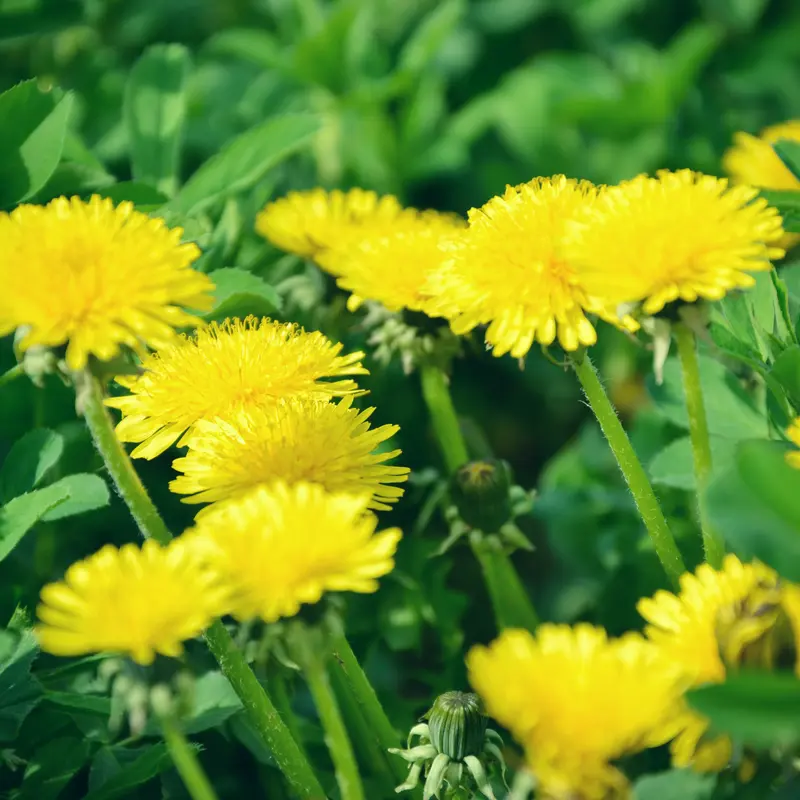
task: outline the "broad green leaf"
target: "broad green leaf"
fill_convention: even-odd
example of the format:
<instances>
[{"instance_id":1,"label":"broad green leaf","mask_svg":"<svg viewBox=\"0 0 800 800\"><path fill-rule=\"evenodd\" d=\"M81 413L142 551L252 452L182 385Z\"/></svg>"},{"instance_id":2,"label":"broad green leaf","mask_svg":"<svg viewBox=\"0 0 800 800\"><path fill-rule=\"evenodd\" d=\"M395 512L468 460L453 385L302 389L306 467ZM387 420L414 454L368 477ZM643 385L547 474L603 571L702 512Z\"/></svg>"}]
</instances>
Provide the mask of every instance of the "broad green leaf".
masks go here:
<instances>
[{"instance_id":1,"label":"broad green leaf","mask_svg":"<svg viewBox=\"0 0 800 800\"><path fill-rule=\"evenodd\" d=\"M795 529L800 541L800 470L791 467L786 460L786 449L782 443L767 441L749 441L740 443L737 449L736 462L741 477L755 495L789 525Z\"/></svg>"},{"instance_id":2,"label":"broad green leaf","mask_svg":"<svg viewBox=\"0 0 800 800\"><path fill-rule=\"evenodd\" d=\"M271 34L266 31L249 28L241 29L232 28L220 32L207 41L204 49L207 53L215 55L231 56L250 62L267 70L276 70L286 73L290 72L291 66L287 51L279 41Z\"/></svg>"},{"instance_id":3,"label":"broad green leaf","mask_svg":"<svg viewBox=\"0 0 800 800\"><path fill-rule=\"evenodd\" d=\"M32 631L26 630L21 632L11 630L3 632L14 637L14 645L0 664L0 742L14 742L20 726L28 714L42 699L42 690L40 684L30 673L31 665L38 652L38 646Z\"/></svg>"},{"instance_id":4,"label":"broad green leaf","mask_svg":"<svg viewBox=\"0 0 800 800\"><path fill-rule=\"evenodd\" d=\"M209 274L215 285L215 305L205 316L205 320L222 320L228 317L242 317L252 314L257 316L268 315L281 307L281 300L275 289L253 274L237 268L223 268Z\"/></svg>"},{"instance_id":5,"label":"broad green leaf","mask_svg":"<svg viewBox=\"0 0 800 800\"><path fill-rule=\"evenodd\" d=\"M68 486L56 484L16 497L0 509L0 561L4 560L29 530L49 512L70 499L70 491Z\"/></svg>"},{"instance_id":6,"label":"broad green leaf","mask_svg":"<svg viewBox=\"0 0 800 800\"><path fill-rule=\"evenodd\" d=\"M172 761L165 744L160 743L151 746L135 749L118 746L103 747L96 754L91 767L89 778L89 792L85 795L84 800L113 800L128 796L131 790L147 782L172 766ZM194 750L199 749L197 745L189 743Z\"/></svg>"},{"instance_id":7,"label":"broad green leaf","mask_svg":"<svg viewBox=\"0 0 800 800\"><path fill-rule=\"evenodd\" d=\"M97 193L112 200L116 204L126 201L132 202L138 209L147 212L158 209L168 201L168 197L158 190L147 184L134 181L127 181L114 184L100 190Z\"/></svg>"},{"instance_id":8,"label":"broad green leaf","mask_svg":"<svg viewBox=\"0 0 800 800\"><path fill-rule=\"evenodd\" d=\"M187 216L197 214L214 204L251 187L276 165L308 144L320 125L318 117L308 114L298 114L274 117L246 131L227 145L198 169L170 203L163 208L164 212Z\"/></svg>"},{"instance_id":9,"label":"broad green leaf","mask_svg":"<svg viewBox=\"0 0 800 800\"><path fill-rule=\"evenodd\" d=\"M796 179L800 180L800 142L790 140L782 139L775 142L772 146L775 151L781 160L792 173Z\"/></svg>"},{"instance_id":10,"label":"broad green leaf","mask_svg":"<svg viewBox=\"0 0 800 800\"><path fill-rule=\"evenodd\" d=\"M690 437L686 436L673 441L657 454L651 461L649 465L649 472L652 482L690 491L695 489L693 454ZM729 463L734 451L735 444L733 440L720 437L711 437L712 458L715 466Z\"/></svg>"},{"instance_id":11,"label":"broad green leaf","mask_svg":"<svg viewBox=\"0 0 800 800\"><path fill-rule=\"evenodd\" d=\"M61 737L48 742L37 750L27 764L18 800L54 800L64 788L89 760L93 746L92 742L71 737Z\"/></svg>"},{"instance_id":12,"label":"broad green leaf","mask_svg":"<svg viewBox=\"0 0 800 800\"><path fill-rule=\"evenodd\" d=\"M760 195L766 199L768 203L779 211L783 219L783 226L786 231L794 233L800 232L800 191L761 190Z\"/></svg>"},{"instance_id":13,"label":"broad green leaf","mask_svg":"<svg viewBox=\"0 0 800 800\"><path fill-rule=\"evenodd\" d=\"M37 487L47 473L60 460L64 447L64 439L57 433L48 429L39 428L30 431L14 443L0 469L0 499L6 502Z\"/></svg>"},{"instance_id":14,"label":"broad green leaf","mask_svg":"<svg viewBox=\"0 0 800 800\"><path fill-rule=\"evenodd\" d=\"M135 180L148 184L169 197L177 191L183 129L186 112L186 92L191 63L189 51L180 44L159 45L149 47L133 66L126 85L123 112L124 119L128 134L133 176Z\"/></svg>"},{"instance_id":15,"label":"broad green leaf","mask_svg":"<svg viewBox=\"0 0 800 800\"><path fill-rule=\"evenodd\" d=\"M58 98L55 92L42 91L34 79L19 84L0 95L0 119L4 121L0 128L0 208L8 207L29 198L42 188L56 169L62 154L73 98L69 93Z\"/></svg>"},{"instance_id":16,"label":"broad green leaf","mask_svg":"<svg viewBox=\"0 0 800 800\"><path fill-rule=\"evenodd\" d=\"M781 353L776 359L770 371L771 376L778 382L785 392L795 409L800 409L800 345L792 345Z\"/></svg>"},{"instance_id":17,"label":"broad green leaf","mask_svg":"<svg viewBox=\"0 0 800 800\"><path fill-rule=\"evenodd\" d=\"M800 739L800 681L791 673L745 671L729 675L724 684L707 686L688 692L687 699L692 708L709 718L712 732L728 734L737 743L758 748L783 747L796 744Z\"/></svg>"},{"instance_id":18,"label":"broad green leaf","mask_svg":"<svg viewBox=\"0 0 800 800\"><path fill-rule=\"evenodd\" d=\"M666 772L644 776L635 783L633 796L635 800L707 800L711 797L717 782L717 776L712 774L702 774L687 770L674 769Z\"/></svg>"},{"instance_id":19,"label":"broad green leaf","mask_svg":"<svg viewBox=\"0 0 800 800\"><path fill-rule=\"evenodd\" d=\"M446 0L435 5L432 10L422 21L403 47L398 60L400 70L415 74L421 72L425 68L441 49L444 42L462 18L466 10L466 3L462 0Z\"/></svg>"},{"instance_id":20,"label":"broad green leaf","mask_svg":"<svg viewBox=\"0 0 800 800\"><path fill-rule=\"evenodd\" d=\"M64 708L90 713L101 716L108 717L111 712L111 701L108 697L71 692L49 691L44 695L43 701Z\"/></svg>"},{"instance_id":21,"label":"broad green leaf","mask_svg":"<svg viewBox=\"0 0 800 800\"><path fill-rule=\"evenodd\" d=\"M42 518L43 521L53 521L67 517L76 515L107 506L110 501L110 495L108 487L104 480L98 475L83 473L67 476L52 484L48 489L65 489L69 494L69 499L59 504L44 514Z\"/></svg>"}]
</instances>

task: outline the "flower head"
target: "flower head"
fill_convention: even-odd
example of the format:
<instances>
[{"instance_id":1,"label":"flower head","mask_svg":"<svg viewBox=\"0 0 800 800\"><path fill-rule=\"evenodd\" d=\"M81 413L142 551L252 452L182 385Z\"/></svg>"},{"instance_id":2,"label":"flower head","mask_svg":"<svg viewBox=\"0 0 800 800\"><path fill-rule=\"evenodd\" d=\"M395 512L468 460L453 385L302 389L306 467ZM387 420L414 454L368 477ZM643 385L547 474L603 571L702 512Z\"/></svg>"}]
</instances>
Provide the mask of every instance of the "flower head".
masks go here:
<instances>
[{"instance_id":1,"label":"flower head","mask_svg":"<svg viewBox=\"0 0 800 800\"><path fill-rule=\"evenodd\" d=\"M370 494L329 493L322 486L300 482L292 486L280 482L268 487L259 487L241 499L212 508L198 520L197 526L187 533L197 550L205 556L232 590L230 611L242 620L257 616L268 622L295 615L303 604L317 603L327 591L375 592L378 587L377 579L391 571L394 565L393 557L402 533L396 527L376 534L376 516L367 512L370 502Z\"/></svg>"},{"instance_id":2,"label":"flower head","mask_svg":"<svg viewBox=\"0 0 800 800\"><path fill-rule=\"evenodd\" d=\"M548 346L557 338L565 349L572 350L596 342L596 331L586 315L587 310L607 315L604 302L589 296L572 264L564 257L563 246L568 221L581 209L596 202L598 191L591 183L556 176L552 178L538 178L515 187L508 186L503 196L494 197L481 208L470 210L468 228L451 249L451 257L444 268L432 274L425 291L432 299L424 305L427 312L447 317L454 332L461 334L488 322L486 340L497 356L507 353L523 358L535 341Z\"/></svg>"},{"instance_id":3,"label":"flower head","mask_svg":"<svg viewBox=\"0 0 800 800\"><path fill-rule=\"evenodd\" d=\"M288 397L307 394L328 397L347 395L358 391L355 382L342 376L367 374L361 363L363 352L341 355L342 344L334 344L319 332L307 333L293 324L249 317L245 320L228 320L220 325L214 323L149 356L143 363L143 374L135 377L118 377L117 382L131 391L129 395L108 399L107 405L120 409L124 415L116 430L121 441L143 442L132 452L135 457L153 458L182 437L201 419L228 418L243 409Z\"/></svg>"},{"instance_id":4,"label":"flower head","mask_svg":"<svg viewBox=\"0 0 800 800\"><path fill-rule=\"evenodd\" d=\"M786 431L788 438L800 449L800 417L796 417L792 422ZM794 468L800 469L800 450L793 450L786 453L786 461Z\"/></svg>"},{"instance_id":5,"label":"flower head","mask_svg":"<svg viewBox=\"0 0 800 800\"><path fill-rule=\"evenodd\" d=\"M570 242L567 250L587 291L601 296L614 305L642 301L645 314L655 314L672 301L696 302L699 298L718 301L730 290L752 286L755 282L749 272L771 269L770 259L783 257L785 251L773 245L782 237L781 216L761 198L756 199L757 190L746 186L728 187L728 181L686 170L676 172L660 171L656 179L643 175L606 190L570 224Z\"/></svg>"},{"instance_id":6,"label":"flower head","mask_svg":"<svg viewBox=\"0 0 800 800\"><path fill-rule=\"evenodd\" d=\"M728 668L741 665L770 666L775 656L775 641L772 636L780 611L781 593L776 572L761 564L742 564L734 555L727 555L722 570L717 571L704 563L694 573L681 576L679 595L660 590L653 598L639 600L638 610L647 621L646 635L685 676L689 687L724 681ZM730 760L732 749L730 740L726 736L707 737L708 721L686 707L678 723L679 732L671 746L674 764L679 767L692 766L699 771L718 771Z\"/></svg>"},{"instance_id":7,"label":"flower head","mask_svg":"<svg viewBox=\"0 0 800 800\"><path fill-rule=\"evenodd\" d=\"M669 735L666 731L676 699L676 672L655 647L636 633L611 641L602 629L584 624L573 627L545 624L534 635L522 630L507 630L488 647L474 647L467 657L470 682L484 700L488 713L504 725L525 748L528 763L545 798L599 800L627 786L624 776L609 762L626 754L662 743Z\"/></svg>"},{"instance_id":8,"label":"flower head","mask_svg":"<svg viewBox=\"0 0 800 800\"><path fill-rule=\"evenodd\" d=\"M145 541L141 548L131 544L124 545L120 550L108 544L89 558L75 563L67 571L63 582L48 584L43 588L37 613L39 624L35 631L43 650L56 655L71 656L104 651L124 652L140 664L151 664L156 653L173 657L182 654L182 642L198 636L223 609L227 601L227 592L213 572L203 564L180 537L164 548L153 541Z\"/></svg>"},{"instance_id":9,"label":"flower head","mask_svg":"<svg viewBox=\"0 0 800 800\"><path fill-rule=\"evenodd\" d=\"M448 256L445 248L456 241L464 230L464 221L455 216L430 211L407 217L396 225L396 229L379 236L368 238L339 253L337 261L338 286L352 293L347 306L353 311L365 300L377 301L390 311L410 310L426 311L426 283L429 276L440 267Z\"/></svg>"},{"instance_id":10,"label":"flower head","mask_svg":"<svg viewBox=\"0 0 800 800\"><path fill-rule=\"evenodd\" d=\"M336 404L314 397L303 396L279 401L275 404L242 411L230 420L200 420L188 442L189 449L187 455L174 461L175 468L183 474L169 484L174 493L190 495L183 502L194 503L215 502L239 496L259 485L283 481L290 484L303 481L322 485L328 490L371 494L370 508L385 509L402 495L403 489L390 484L406 481L409 469L385 463L400 454L400 450L376 453L376 448L399 431L396 425L386 425L370 430L368 419L374 409L359 412L353 408L349 397Z\"/></svg>"},{"instance_id":11,"label":"flower head","mask_svg":"<svg viewBox=\"0 0 800 800\"><path fill-rule=\"evenodd\" d=\"M189 267L200 254L195 244L180 244L182 229L168 229L163 221L135 211L132 203L124 202L115 207L111 200L94 196L87 203L76 197L55 199L46 206L22 205L10 213L0 213L0 336L22 327L27 331L21 342L23 349L34 345L57 346L67 343L66 360L69 369L83 369L90 355L102 360L112 359L124 345L142 351L146 347L161 347L174 339L176 327L196 325L198 319L183 308L208 309L212 303L212 280Z\"/></svg>"},{"instance_id":12,"label":"flower head","mask_svg":"<svg viewBox=\"0 0 800 800\"><path fill-rule=\"evenodd\" d=\"M774 151L771 145L782 139L800 142L800 119L765 128L757 137L743 132L734 134L734 145L723 156L723 167L734 181L761 188L776 190L800 190L800 180L796 178Z\"/></svg>"}]
</instances>

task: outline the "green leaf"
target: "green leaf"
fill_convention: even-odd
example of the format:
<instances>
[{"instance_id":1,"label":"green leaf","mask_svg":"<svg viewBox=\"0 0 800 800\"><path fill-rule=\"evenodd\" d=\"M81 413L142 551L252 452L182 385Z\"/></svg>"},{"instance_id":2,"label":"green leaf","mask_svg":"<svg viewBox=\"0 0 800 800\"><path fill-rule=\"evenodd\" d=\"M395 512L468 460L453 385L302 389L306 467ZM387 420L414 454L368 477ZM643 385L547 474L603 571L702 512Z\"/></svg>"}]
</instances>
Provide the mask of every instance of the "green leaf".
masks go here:
<instances>
[{"instance_id":1,"label":"green leaf","mask_svg":"<svg viewBox=\"0 0 800 800\"><path fill-rule=\"evenodd\" d=\"M775 361L770 371L771 376L778 382L785 392L795 409L800 409L800 345L792 345L781 353Z\"/></svg>"},{"instance_id":2,"label":"green leaf","mask_svg":"<svg viewBox=\"0 0 800 800\"><path fill-rule=\"evenodd\" d=\"M693 454L690 437L683 437L670 443L653 458L649 465L649 472L652 482L690 491L695 489ZM719 437L710 437L713 464L718 465L729 463L734 451L735 444L732 440Z\"/></svg>"},{"instance_id":3,"label":"green leaf","mask_svg":"<svg viewBox=\"0 0 800 800\"><path fill-rule=\"evenodd\" d=\"M795 529L800 541L800 471L790 466L785 459L786 449L781 443L768 441L749 441L741 443L737 449L736 462L740 475L748 486L764 505L768 506L781 518Z\"/></svg>"},{"instance_id":4,"label":"green leaf","mask_svg":"<svg viewBox=\"0 0 800 800\"><path fill-rule=\"evenodd\" d=\"M32 196L43 187L55 170L61 158L73 99L70 93L57 98L56 93L42 91L33 79L18 85L0 95L0 117L3 121L0 131L0 208L9 207Z\"/></svg>"},{"instance_id":5,"label":"green leaf","mask_svg":"<svg viewBox=\"0 0 800 800\"><path fill-rule=\"evenodd\" d=\"M782 139L775 142L772 146L776 153L796 179L800 180L800 142Z\"/></svg>"},{"instance_id":6,"label":"green leaf","mask_svg":"<svg viewBox=\"0 0 800 800\"><path fill-rule=\"evenodd\" d=\"M461 0L448 0L435 5L432 10L422 21L403 47L398 60L400 70L414 74L421 72L440 51L445 40L454 30L466 11L466 4Z\"/></svg>"},{"instance_id":7,"label":"green leaf","mask_svg":"<svg viewBox=\"0 0 800 800\"><path fill-rule=\"evenodd\" d=\"M758 748L787 747L800 741L800 681L791 673L741 671L729 676L723 684L706 686L688 693L687 698L691 707L710 719L712 732L728 734L737 743Z\"/></svg>"},{"instance_id":8,"label":"green leaf","mask_svg":"<svg viewBox=\"0 0 800 800\"><path fill-rule=\"evenodd\" d=\"M23 780L18 800L54 800L64 788L89 760L94 745L89 741L70 737L62 737L50 741L38 749L28 763Z\"/></svg>"},{"instance_id":9,"label":"green leaf","mask_svg":"<svg viewBox=\"0 0 800 800\"><path fill-rule=\"evenodd\" d=\"M89 792L85 795L84 800L113 800L127 796L132 789L147 782L172 766L172 761L165 744L160 743L148 747L133 749L119 746L103 747L96 754L91 767L89 778ZM189 744L194 750L200 749L194 744Z\"/></svg>"},{"instance_id":10,"label":"green leaf","mask_svg":"<svg viewBox=\"0 0 800 800\"><path fill-rule=\"evenodd\" d=\"M10 742L16 739L20 726L31 710L40 702L43 693L40 684L30 673L31 665L38 652L38 646L33 633L29 630L19 632L11 630L4 632L14 637L15 643L13 648L0 665L0 742Z\"/></svg>"},{"instance_id":11,"label":"green leaf","mask_svg":"<svg viewBox=\"0 0 800 800\"><path fill-rule=\"evenodd\" d=\"M769 204L777 209L783 218L783 227L788 232L796 233L800 232L800 191L761 190L760 194L767 200Z\"/></svg>"},{"instance_id":12,"label":"green leaf","mask_svg":"<svg viewBox=\"0 0 800 800\"><path fill-rule=\"evenodd\" d=\"M236 268L223 268L209 274L215 285L215 305L204 317L207 321L224 319L228 317L242 317L252 314L259 316L270 314L281 307L281 300L274 288L252 273Z\"/></svg>"},{"instance_id":13,"label":"green leaf","mask_svg":"<svg viewBox=\"0 0 800 800\"><path fill-rule=\"evenodd\" d=\"M30 431L14 443L0 470L0 498L4 503L37 487L48 471L60 460L64 447L64 439L57 433L48 429L38 428Z\"/></svg>"},{"instance_id":14,"label":"green leaf","mask_svg":"<svg viewBox=\"0 0 800 800\"><path fill-rule=\"evenodd\" d=\"M134 180L150 185L169 197L177 190L181 148L186 110L186 93L191 64L189 51L180 44L159 45L149 47L133 66L126 85L123 109L123 115L128 134Z\"/></svg>"},{"instance_id":15,"label":"green leaf","mask_svg":"<svg viewBox=\"0 0 800 800\"><path fill-rule=\"evenodd\" d=\"M240 29L232 28L220 32L207 41L204 49L208 54L230 56L250 62L267 70L274 70L288 74L290 70L290 63L287 51L276 37L266 31L249 28Z\"/></svg>"},{"instance_id":16,"label":"green leaf","mask_svg":"<svg viewBox=\"0 0 800 800\"><path fill-rule=\"evenodd\" d=\"M111 701L109 697L70 692L48 691L43 698L45 702L61 707L107 717L111 714Z\"/></svg>"},{"instance_id":17,"label":"green leaf","mask_svg":"<svg viewBox=\"0 0 800 800\"><path fill-rule=\"evenodd\" d=\"M111 185L98 191L97 194L111 199L116 204L126 201L132 202L138 209L147 212L154 210L162 206L168 201L168 197L148 184L131 181L127 181Z\"/></svg>"},{"instance_id":18,"label":"green leaf","mask_svg":"<svg viewBox=\"0 0 800 800\"><path fill-rule=\"evenodd\" d=\"M223 199L249 188L259 181L270 169L307 145L320 126L318 117L308 114L297 114L271 118L240 135L202 165L171 202L164 207L163 212L187 216L197 214Z\"/></svg>"},{"instance_id":19,"label":"green leaf","mask_svg":"<svg viewBox=\"0 0 800 800\"><path fill-rule=\"evenodd\" d=\"M0 561L4 560L29 530L49 512L70 498L69 488L65 485L54 484L45 488L33 491L15 498L0 509Z\"/></svg>"},{"instance_id":20,"label":"green leaf","mask_svg":"<svg viewBox=\"0 0 800 800\"><path fill-rule=\"evenodd\" d=\"M717 782L717 776L712 774L702 774L687 770L674 769L663 773L643 776L634 784L634 800L707 800L711 797Z\"/></svg>"},{"instance_id":21,"label":"green leaf","mask_svg":"<svg viewBox=\"0 0 800 800\"><path fill-rule=\"evenodd\" d=\"M48 489L62 488L67 490L69 494L69 499L59 504L44 514L41 520L49 522L76 515L107 506L110 501L110 495L108 487L104 480L98 475L83 473L67 476L52 484Z\"/></svg>"}]
</instances>

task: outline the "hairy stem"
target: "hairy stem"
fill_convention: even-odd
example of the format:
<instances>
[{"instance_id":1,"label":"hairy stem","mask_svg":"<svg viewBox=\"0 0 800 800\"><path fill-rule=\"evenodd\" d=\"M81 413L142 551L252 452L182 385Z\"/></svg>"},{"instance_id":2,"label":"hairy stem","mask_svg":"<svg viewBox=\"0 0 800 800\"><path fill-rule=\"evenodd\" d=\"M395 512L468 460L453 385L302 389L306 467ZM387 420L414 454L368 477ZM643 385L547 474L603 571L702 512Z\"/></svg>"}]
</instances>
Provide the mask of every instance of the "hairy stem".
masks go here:
<instances>
[{"instance_id":1,"label":"hairy stem","mask_svg":"<svg viewBox=\"0 0 800 800\"><path fill-rule=\"evenodd\" d=\"M161 721L162 732L169 752L175 766L192 800L217 800L217 796L200 763L193 748L189 744L179 726L174 719L165 716Z\"/></svg>"}]
</instances>

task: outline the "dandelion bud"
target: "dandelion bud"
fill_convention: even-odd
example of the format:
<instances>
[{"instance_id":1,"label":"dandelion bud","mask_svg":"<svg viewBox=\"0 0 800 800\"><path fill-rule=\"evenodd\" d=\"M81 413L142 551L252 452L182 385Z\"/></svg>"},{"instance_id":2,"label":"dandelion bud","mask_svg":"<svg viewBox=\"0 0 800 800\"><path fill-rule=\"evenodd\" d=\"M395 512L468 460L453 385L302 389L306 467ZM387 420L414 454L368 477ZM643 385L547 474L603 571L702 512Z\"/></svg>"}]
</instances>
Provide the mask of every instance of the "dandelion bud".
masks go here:
<instances>
[{"instance_id":1,"label":"dandelion bud","mask_svg":"<svg viewBox=\"0 0 800 800\"><path fill-rule=\"evenodd\" d=\"M461 517L469 526L488 533L496 532L512 518L512 511L509 493L511 485L512 474L509 464L502 460L481 460L467 463L458 470L453 477L451 486L453 498Z\"/></svg>"},{"instance_id":2,"label":"dandelion bud","mask_svg":"<svg viewBox=\"0 0 800 800\"><path fill-rule=\"evenodd\" d=\"M478 755L483 750L487 721L480 699L476 694L457 691L449 691L439 696L425 716L428 722L432 743L438 751L455 760L460 760L469 755Z\"/></svg>"}]
</instances>

